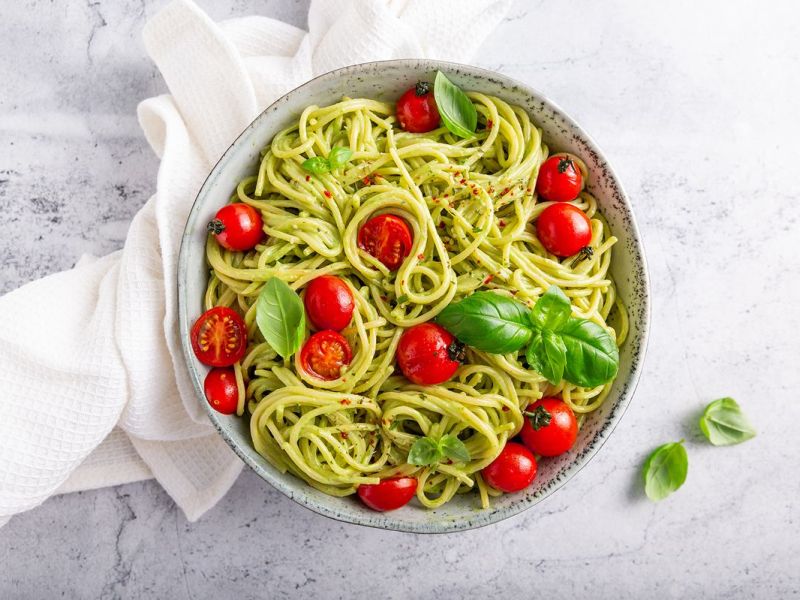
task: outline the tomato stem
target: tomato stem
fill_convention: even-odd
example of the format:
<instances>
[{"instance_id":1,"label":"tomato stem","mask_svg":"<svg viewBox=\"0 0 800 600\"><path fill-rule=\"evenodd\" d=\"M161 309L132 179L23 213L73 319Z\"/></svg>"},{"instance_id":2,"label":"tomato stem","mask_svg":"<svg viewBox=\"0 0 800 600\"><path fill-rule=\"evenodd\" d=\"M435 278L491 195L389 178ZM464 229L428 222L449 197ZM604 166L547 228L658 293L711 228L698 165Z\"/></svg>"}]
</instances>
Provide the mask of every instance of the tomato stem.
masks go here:
<instances>
[{"instance_id":1,"label":"tomato stem","mask_svg":"<svg viewBox=\"0 0 800 600\"><path fill-rule=\"evenodd\" d=\"M430 84L425 81L418 81L415 86L415 92L416 96L423 96L429 93L430 89Z\"/></svg>"},{"instance_id":2,"label":"tomato stem","mask_svg":"<svg viewBox=\"0 0 800 600\"><path fill-rule=\"evenodd\" d=\"M558 164L557 169L559 173L565 173L567 169L572 167L574 171L574 165L572 159L568 157L561 157Z\"/></svg>"},{"instance_id":3,"label":"tomato stem","mask_svg":"<svg viewBox=\"0 0 800 600\"><path fill-rule=\"evenodd\" d=\"M455 338L447 348L447 353L450 360L458 362L463 363L466 357L466 347L463 343L456 339Z\"/></svg>"},{"instance_id":4,"label":"tomato stem","mask_svg":"<svg viewBox=\"0 0 800 600\"><path fill-rule=\"evenodd\" d=\"M207 226L207 231L212 234L217 235L223 232L225 228L223 222L219 219L215 218L210 221Z\"/></svg>"},{"instance_id":5,"label":"tomato stem","mask_svg":"<svg viewBox=\"0 0 800 600\"><path fill-rule=\"evenodd\" d=\"M539 405L532 411L523 411L523 415L528 417L534 430L538 430L549 425L551 421L552 417L551 413L546 410L543 406Z\"/></svg>"},{"instance_id":6,"label":"tomato stem","mask_svg":"<svg viewBox=\"0 0 800 600\"><path fill-rule=\"evenodd\" d=\"M594 253L594 249L590 246L586 246L581 249L573 260L570 264L570 268L574 268L576 265L584 260L592 257Z\"/></svg>"}]
</instances>

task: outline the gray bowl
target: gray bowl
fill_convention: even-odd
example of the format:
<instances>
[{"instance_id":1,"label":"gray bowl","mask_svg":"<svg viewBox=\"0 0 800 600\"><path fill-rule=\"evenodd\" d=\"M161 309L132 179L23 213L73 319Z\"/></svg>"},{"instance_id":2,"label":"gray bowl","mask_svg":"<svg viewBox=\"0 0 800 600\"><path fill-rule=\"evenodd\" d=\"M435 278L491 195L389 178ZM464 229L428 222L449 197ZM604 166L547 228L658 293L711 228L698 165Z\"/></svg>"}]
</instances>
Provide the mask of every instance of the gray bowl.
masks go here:
<instances>
[{"instance_id":1,"label":"gray bowl","mask_svg":"<svg viewBox=\"0 0 800 600\"><path fill-rule=\"evenodd\" d=\"M315 512L342 521L386 529L423 533L439 533L465 530L495 523L530 508L562 486L593 457L614 429L631 400L640 374L647 342L649 314L649 283L642 244L630 204L623 188L602 152L578 124L538 91L502 75L471 66L428 60L397 60L361 64L336 70L318 77L283 96L258 116L233 143L210 173L200 191L189 216L182 239L179 264L179 319L185 357L199 401L207 410L213 424L239 457L266 481L292 499ZM619 295L630 311L630 335L621 349L620 371L606 402L585 421L573 450L562 456L541 461L535 483L525 491L493 499L491 509L481 510L474 494L460 495L439 509L426 510L413 503L399 510L385 513L371 511L353 497L339 498L328 496L291 475L280 473L255 451L250 440L248 419L222 415L210 408L204 398L203 381L207 368L197 361L189 345L189 328L201 313L208 272L204 252L206 236L205 225L230 196L239 181L256 170L260 150L280 130L299 117L302 110L310 104L324 105L336 102L344 95L392 100L420 79L432 81L437 70L442 70L460 87L494 95L526 109L536 124L543 129L545 142L555 151L569 151L583 158L591 173L588 184L619 243L615 247L611 271L617 283Z\"/></svg>"}]
</instances>

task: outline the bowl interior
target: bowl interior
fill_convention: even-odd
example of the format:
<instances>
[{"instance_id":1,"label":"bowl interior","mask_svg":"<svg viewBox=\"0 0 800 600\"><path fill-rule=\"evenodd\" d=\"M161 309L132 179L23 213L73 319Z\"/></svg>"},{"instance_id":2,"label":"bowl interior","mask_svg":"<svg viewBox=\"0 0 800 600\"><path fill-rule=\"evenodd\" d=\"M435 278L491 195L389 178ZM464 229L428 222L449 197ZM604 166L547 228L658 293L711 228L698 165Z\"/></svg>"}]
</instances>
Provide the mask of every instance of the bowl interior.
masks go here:
<instances>
[{"instance_id":1,"label":"bowl interior","mask_svg":"<svg viewBox=\"0 0 800 600\"><path fill-rule=\"evenodd\" d=\"M646 344L649 311L647 274L642 247L631 209L621 185L598 148L576 123L538 92L504 76L473 67L426 60L400 60L356 65L323 75L290 92L265 110L239 137L214 168L199 193L188 220L182 242L179 269L180 324L185 356L200 402L207 408L211 421L237 454L264 479L300 504L327 516L350 522L395 530L436 533L467 529L499 521L532 506L561 486L590 459L613 429L631 399L640 372ZM543 131L545 142L555 151L568 151L583 157L590 171L588 190L597 197L601 209L619 243L614 247L612 270L620 296L630 312L630 335L621 349L620 371L606 402L585 421L572 452L541 462L535 483L526 491L493 499L491 508L481 511L475 494L463 494L439 509L425 510L413 504L391 513L375 513L352 498L337 498L326 495L289 474L280 473L255 451L250 440L248 419L222 415L207 407L201 387L207 368L197 361L188 345L188 330L201 311L208 273L204 252L206 236L205 225L229 198L239 181L255 171L260 151L276 133L296 120L308 104L325 105L338 101L343 96L393 100L419 79L432 81L439 68L464 89L477 90L523 107Z\"/></svg>"}]
</instances>

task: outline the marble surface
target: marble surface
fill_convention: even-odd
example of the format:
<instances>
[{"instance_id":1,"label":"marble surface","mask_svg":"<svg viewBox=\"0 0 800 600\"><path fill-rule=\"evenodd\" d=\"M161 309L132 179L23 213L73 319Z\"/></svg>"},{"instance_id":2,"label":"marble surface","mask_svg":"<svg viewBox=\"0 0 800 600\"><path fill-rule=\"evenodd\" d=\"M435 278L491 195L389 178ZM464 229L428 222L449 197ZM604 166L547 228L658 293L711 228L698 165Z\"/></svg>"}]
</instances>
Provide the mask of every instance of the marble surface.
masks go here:
<instances>
[{"instance_id":1,"label":"marble surface","mask_svg":"<svg viewBox=\"0 0 800 600\"><path fill-rule=\"evenodd\" d=\"M500 597L500 592L557 598L783 598L800 596L797 454L799 443L800 273L796 171L800 122L795 114L800 62L800 8L790 0L769 3L711 1L639 2L577 0L569 4L519 1L473 62L537 86L575 117L606 151L631 195L648 252L654 297L650 348L637 396L616 431L599 455L561 491L526 513L495 526L464 533L430 537L373 530L333 522L301 508L246 471L224 500L198 523L189 523L153 481L55 497L0 529L0 598L104 597L239 598L343 597L406 598ZM121 246L131 217L154 190L157 165L134 120L136 102L165 88L141 46L140 27L162 2L126 0L53 3L39 0L3 5L0 116L0 208L6 225L0 238L0 293L71 265L85 252L101 254ZM655 445L685 438L691 461L686 486L661 504L643 498L638 477L643 459ZM705 403L726 394L738 399L758 427L759 437L741 446L720 449L705 444L694 423ZM259 0L200 1L215 19L260 12L303 27L308 3Z\"/></svg>"}]
</instances>

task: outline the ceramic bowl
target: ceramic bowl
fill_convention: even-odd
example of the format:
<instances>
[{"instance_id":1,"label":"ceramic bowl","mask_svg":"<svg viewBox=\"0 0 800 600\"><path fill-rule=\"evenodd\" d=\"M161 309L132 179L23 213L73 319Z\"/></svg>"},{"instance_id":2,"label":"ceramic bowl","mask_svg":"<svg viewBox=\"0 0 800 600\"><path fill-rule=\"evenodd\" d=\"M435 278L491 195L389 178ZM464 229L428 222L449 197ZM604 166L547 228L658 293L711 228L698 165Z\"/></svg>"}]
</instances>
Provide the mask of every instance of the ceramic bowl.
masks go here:
<instances>
[{"instance_id":1,"label":"ceramic bowl","mask_svg":"<svg viewBox=\"0 0 800 600\"><path fill-rule=\"evenodd\" d=\"M613 431L632 398L641 371L647 340L649 312L649 286L643 247L629 201L615 173L598 147L576 122L537 90L499 74L470 66L427 60L395 60L354 65L319 76L282 97L260 114L234 142L212 170L199 193L190 214L183 235L179 266L179 318L185 358L192 376L198 402L205 406L215 427L240 458L266 481L295 501L316 512L342 521L386 529L424 533L439 533L463 530L495 523L530 508L560 488L594 456ZM197 361L188 343L191 324L202 313L202 301L208 275L204 254L206 224L229 197L239 181L255 172L261 150L277 132L296 120L307 105L325 105L339 101L343 95L393 100L418 80L432 80L439 69L462 88L493 95L524 108L543 131L545 141L553 151L569 151L585 159L591 175L587 183L617 239L611 268L620 296L630 312L630 334L621 351L619 375L606 402L585 421L573 450L559 457L541 461L535 483L525 491L493 499L490 509L480 510L476 494L462 494L439 509L427 510L413 502L396 512L372 512L354 497L338 498L326 495L289 474L280 473L254 450L249 433L249 419L222 415L211 409L204 399L202 382L207 369Z\"/></svg>"}]
</instances>

